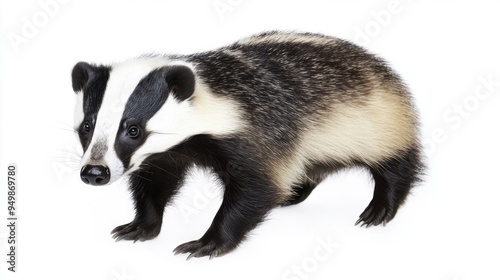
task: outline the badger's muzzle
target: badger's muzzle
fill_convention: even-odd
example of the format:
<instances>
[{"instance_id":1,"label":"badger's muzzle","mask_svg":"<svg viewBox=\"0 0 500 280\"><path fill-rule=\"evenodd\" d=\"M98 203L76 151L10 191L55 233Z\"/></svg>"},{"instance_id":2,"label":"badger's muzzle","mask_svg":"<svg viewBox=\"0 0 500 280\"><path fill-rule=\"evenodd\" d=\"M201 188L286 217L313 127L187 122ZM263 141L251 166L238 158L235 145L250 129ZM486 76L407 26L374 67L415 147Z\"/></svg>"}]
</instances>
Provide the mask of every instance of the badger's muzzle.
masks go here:
<instances>
[{"instance_id":1,"label":"badger's muzzle","mask_svg":"<svg viewBox=\"0 0 500 280\"><path fill-rule=\"evenodd\" d=\"M100 165L85 165L81 170L81 175L80 173L81 178L84 183L96 186L99 186L107 184L110 180L110 171L108 167Z\"/></svg>"}]
</instances>

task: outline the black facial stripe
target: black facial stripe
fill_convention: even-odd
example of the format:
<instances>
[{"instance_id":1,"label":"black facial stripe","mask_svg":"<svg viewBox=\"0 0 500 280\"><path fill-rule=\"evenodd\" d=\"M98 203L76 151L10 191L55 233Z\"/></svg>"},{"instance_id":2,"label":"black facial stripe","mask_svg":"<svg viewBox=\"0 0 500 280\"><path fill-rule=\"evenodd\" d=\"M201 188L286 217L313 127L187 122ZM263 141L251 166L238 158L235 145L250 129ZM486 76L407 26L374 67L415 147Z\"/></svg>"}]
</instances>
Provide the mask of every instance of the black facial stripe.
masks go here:
<instances>
[{"instance_id":1,"label":"black facial stripe","mask_svg":"<svg viewBox=\"0 0 500 280\"><path fill-rule=\"evenodd\" d=\"M137 120L141 120L143 123L150 119L164 104L168 96L168 86L164 76L164 71L162 67L153 71L143 78L140 81L127 101L123 114L122 119L128 119L132 118Z\"/></svg>"},{"instance_id":2,"label":"black facial stripe","mask_svg":"<svg viewBox=\"0 0 500 280\"><path fill-rule=\"evenodd\" d=\"M73 70L72 74L73 76L73 87L75 91L83 90L83 105L84 119L78 129L79 136L84 152L87 150L92 138L97 115L102 103L108 80L110 75L111 67L109 66L96 66L85 63L78 63ZM85 126L86 122L91 127L90 131L85 131Z\"/></svg>"},{"instance_id":3,"label":"black facial stripe","mask_svg":"<svg viewBox=\"0 0 500 280\"><path fill-rule=\"evenodd\" d=\"M106 66L93 67L93 72L87 83L83 88L83 109L85 116L95 116L99 110L101 106L103 100L104 94L109 78L111 67Z\"/></svg>"},{"instance_id":4,"label":"black facial stripe","mask_svg":"<svg viewBox=\"0 0 500 280\"><path fill-rule=\"evenodd\" d=\"M164 76L164 70L161 68L153 71L143 78L138 84L127 101L115 142L115 150L119 159L122 161L125 169L129 167L132 154L146 141L147 137L145 126L147 122L163 105L168 97L168 86ZM133 125L140 127L142 135L134 139L127 136L128 129Z\"/></svg>"}]
</instances>

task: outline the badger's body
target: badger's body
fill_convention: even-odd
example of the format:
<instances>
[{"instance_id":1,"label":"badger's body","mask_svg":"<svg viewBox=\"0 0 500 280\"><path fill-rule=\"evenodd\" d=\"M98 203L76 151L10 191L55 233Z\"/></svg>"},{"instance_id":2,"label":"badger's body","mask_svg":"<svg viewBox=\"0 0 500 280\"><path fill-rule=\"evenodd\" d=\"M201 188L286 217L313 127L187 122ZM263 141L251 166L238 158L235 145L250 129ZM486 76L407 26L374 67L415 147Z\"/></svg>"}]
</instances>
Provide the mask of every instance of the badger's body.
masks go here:
<instances>
[{"instance_id":1,"label":"badger's body","mask_svg":"<svg viewBox=\"0 0 500 280\"><path fill-rule=\"evenodd\" d=\"M113 232L116 239L145 240L156 237L160 231L164 208L176 193L187 171L193 164L210 168L218 175L225 186L223 202L211 226L201 239L181 245L175 249L175 253L191 253L190 257L217 256L233 250L271 209L279 205L295 204L304 200L327 175L340 168L355 166L366 166L372 174L375 182L374 198L358 220L369 227L390 221L419 177L422 169L418 136L418 123L409 92L400 79L382 60L343 40L314 34L272 32L251 37L217 50L185 56L147 56L111 66L98 66L79 62L73 70L73 86L78 98L75 118L76 126L84 151L81 174L82 180L93 185L103 185L114 181L122 175L128 175L136 209L136 218L130 223L116 228Z\"/></svg>"}]
</instances>

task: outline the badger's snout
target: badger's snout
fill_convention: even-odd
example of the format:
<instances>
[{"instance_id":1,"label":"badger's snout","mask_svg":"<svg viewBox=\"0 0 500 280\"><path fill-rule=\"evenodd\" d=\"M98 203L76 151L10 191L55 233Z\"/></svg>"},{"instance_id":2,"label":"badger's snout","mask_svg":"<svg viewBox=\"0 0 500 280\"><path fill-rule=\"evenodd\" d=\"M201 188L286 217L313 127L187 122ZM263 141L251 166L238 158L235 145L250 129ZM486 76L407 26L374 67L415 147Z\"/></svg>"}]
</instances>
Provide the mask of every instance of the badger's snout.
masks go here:
<instances>
[{"instance_id":1,"label":"badger's snout","mask_svg":"<svg viewBox=\"0 0 500 280\"><path fill-rule=\"evenodd\" d=\"M85 165L81 170L81 178L84 183L96 186L99 186L107 184L110 180L110 171L108 167L100 165Z\"/></svg>"}]
</instances>

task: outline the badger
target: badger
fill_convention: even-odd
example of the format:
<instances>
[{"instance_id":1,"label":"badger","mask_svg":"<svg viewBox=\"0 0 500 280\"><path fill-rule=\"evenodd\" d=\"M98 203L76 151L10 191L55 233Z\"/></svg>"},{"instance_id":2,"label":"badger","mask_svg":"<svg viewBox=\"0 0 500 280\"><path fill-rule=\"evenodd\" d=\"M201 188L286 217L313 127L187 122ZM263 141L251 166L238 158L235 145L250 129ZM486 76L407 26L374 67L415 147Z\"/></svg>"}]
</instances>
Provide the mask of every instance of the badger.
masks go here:
<instances>
[{"instance_id":1,"label":"badger","mask_svg":"<svg viewBox=\"0 0 500 280\"><path fill-rule=\"evenodd\" d=\"M420 181L424 166L419 138L419 121L412 96L402 80L385 61L354 44L344 40L319 34L274 31L251 36L215 50L186 55L145 55L119 63L107 65L78 62L72 70L72 87L76 93L75 130L83 149L80 176L84 183L96 186L111 184L125 175L135 204L135 218L129 223L116 227L111 233L116 240L144 241L157 237L160 232L164 210L178 192L192 166L207 168L224 184L222 203L206 233L198 240L185 243L173 249L175 254L186 253L189 257L217 257L234 250L274 207L298 204L305 200L323 179L338 170L353 167L364 167L373 175L374 187L373 198L355 224L366 226L384 224L392 220L412 188Z\"/></svg>"}]
</instances>

